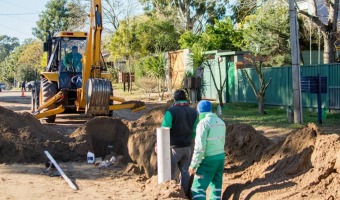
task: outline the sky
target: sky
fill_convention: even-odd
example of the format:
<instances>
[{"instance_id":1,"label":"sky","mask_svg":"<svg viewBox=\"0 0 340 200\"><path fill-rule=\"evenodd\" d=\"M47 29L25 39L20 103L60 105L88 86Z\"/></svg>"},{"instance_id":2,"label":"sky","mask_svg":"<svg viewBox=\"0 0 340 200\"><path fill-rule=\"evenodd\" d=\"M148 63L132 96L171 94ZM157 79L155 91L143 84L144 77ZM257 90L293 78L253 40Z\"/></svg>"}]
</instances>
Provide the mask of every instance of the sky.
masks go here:
<instances>
[{"instance_id":1,"label":"sky","mask_svg":"<svg viewBox=\"0 0 340 200\"><path fill-rule=\"evenodd\" d=\"M6 35L12 37L17 37L21 43L26 39L35 37L32 34L32 28L36 27L36 23L39 18L39 14L46 9L45 5L47 4L48 0L0 0L0 35ZM142 7L138 7L138 9L132 11L132 14L138 14L143 12ZM133 2L139 2L135 0ZM125 10L125 7L121 8Z\"/></svg>"},{"instance_id":2,"label":"sky","mask_svg":"<svg viewBox=\"0 0 340 200\"><path fill-rule=\"evenodd\" d=\"M0 8L0 35L6 35L12 37L17 37L20 41L21 44L25 39L30 38L35 38L32 34L32 28L36 26L36 22L39 18L39 14L45 9L45 5L49 0L0 0L1 5Z\"/></svg>"}]
</instances>

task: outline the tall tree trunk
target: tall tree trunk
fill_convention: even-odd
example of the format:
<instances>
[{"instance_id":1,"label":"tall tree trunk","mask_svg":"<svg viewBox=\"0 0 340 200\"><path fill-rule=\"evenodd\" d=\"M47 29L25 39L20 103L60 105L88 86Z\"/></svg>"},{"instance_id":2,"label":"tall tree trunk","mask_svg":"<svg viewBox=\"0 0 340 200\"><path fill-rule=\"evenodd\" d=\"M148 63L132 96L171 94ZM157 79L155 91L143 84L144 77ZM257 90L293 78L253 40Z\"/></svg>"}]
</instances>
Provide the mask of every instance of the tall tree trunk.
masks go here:
<instances>
[{"instance_id":1,"label":"tall tree trunk","mask_svg":"<svg viewBox=\"0 0 340 200\"><path fill-rule=\"evenodd\" d=\"M324 63L326 64L330 63L334 63L335 61L335 44L334 44L336 40L336 35L334 34L326 35L328 34L323 34L324 42Z\"/></svg>"},{"instance_id":2,"label":"tall tree trunk","mask_svg":"<svg viewBox=\"0 0 340 200\"><path fill-rule=\"evenodd\" d=\"M338 22L339 4L339 0L334 0L332 1L320 1L322 6L327 9L328 13L327 21L326 23L321 20L317 14L315 15L309 13L306 11L302 10L298 11L305 16L313 21L313 23L321 29L324 40L324 64L336 62L335 61L335 47L334 43L336 40L337 26ZM314 10L318 11L319 7L319 2L315 1L314 2Z\"/></svg>"},{"instance_id":3,"label":"tall tree trunk","mask_svg":"<svg viewBox=\"0 0 340 200\"><path fill-rule=\"evenodd\" d=\"M258 100L258 113L262 115L264 115L264 96L259 95Z\"/></svg>"},{"instance_id":4,"label":"tall tree trunk","mask_svg":"<svg viewBox=\"0 0 340 200\"><path fill-rule=\"evenodd\" d=\"M191 14L190 9L190 0L186 0L185 3L185 7L186 11L185 9L186 17L185 15L186 19L185 19L186 21L186 31L191 31L193 29L192 22L190 14Z\"/></svg>"},{"instance_id":5,"label":"tall tree trunk","mask_svg":"<svg viewBox=\"0 0 340 200\"><path fill-rule=\"evenodd\" d=\"M222 89L221 90L217 90L218 94L219 104L222 108L223 106L223 102Z\"/></svg>"}]
</instances>

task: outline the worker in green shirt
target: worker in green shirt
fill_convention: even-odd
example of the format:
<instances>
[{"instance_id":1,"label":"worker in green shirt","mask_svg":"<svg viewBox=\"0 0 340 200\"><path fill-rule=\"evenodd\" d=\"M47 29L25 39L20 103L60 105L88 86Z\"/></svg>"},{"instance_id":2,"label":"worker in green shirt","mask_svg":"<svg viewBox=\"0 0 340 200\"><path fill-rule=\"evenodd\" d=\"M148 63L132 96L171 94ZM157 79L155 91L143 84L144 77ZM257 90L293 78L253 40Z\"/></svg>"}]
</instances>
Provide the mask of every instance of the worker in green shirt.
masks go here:
<instances>
[{"instance_id":1,"label":"worker in green shirt","mask_svg":"<svg viewBox=\"0 0 340 200\"><path fill-rule=\"evenodd\" d=\"M82 64L81 59L82 61L82 56L79 52L78 54L78 47L76 46L72 46L72 52L66 54L63 60L63 64L66 68L66 71L81 72L82 70Z\"/></svg>"},{"instance_id":2,"label":"worker in green shirt","mask_svg":"<svg viewBox=\"0 0 340 200\"><path fill-rule=\"evenodd\" d=\"M197 122L197 113L195 109L190 107L185 94L184 90L176 90L174 93L174 98L175 102L165 113L162 124L162 127L166 127L170 128L170 137L171 159L171 179L174 180L176 179L176 168L178 167L180 171L180 183L186 195L188 196L189 192L190 177L188 171L189 166L192 154L192 150L191 146L196 128Z\"/></svg>"},{"instance_id":3,"label":"worker in green shirt","mask_svg":"<svg viewBox=\"0 0 340 200\"><path fill-rule=\"evenodd\" d=\"M191 187L192 199L196 200L197 199L206 200L206 190L210 185L210 200L214 200L221 199L222 181L224 166L225 154L224 147L225 143L226 125L215 113L212 113L212 106L210 102L206 100L202 100L197 105L197 110L199 114L199 121L197 125L196 132L194 152L190 165L189 170L190 175L195 174L192 186Z\"/></svg>"}]
</instances>

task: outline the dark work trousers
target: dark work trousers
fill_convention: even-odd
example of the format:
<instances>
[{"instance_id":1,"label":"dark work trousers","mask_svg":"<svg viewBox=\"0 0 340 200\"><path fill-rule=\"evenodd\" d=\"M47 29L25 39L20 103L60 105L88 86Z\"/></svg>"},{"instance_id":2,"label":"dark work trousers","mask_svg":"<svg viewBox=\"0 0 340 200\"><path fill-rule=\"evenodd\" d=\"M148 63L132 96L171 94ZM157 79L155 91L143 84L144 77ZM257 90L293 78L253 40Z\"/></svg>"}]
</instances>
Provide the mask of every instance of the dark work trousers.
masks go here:
<instances>
[{"instance_id":1,"label":"dark work trousers","mask_svg":"<svg viewBox=\"0 0 340 200\"><path fill-rule=\"evenodd\" d=\"M176 167L178 166L181 175L180 176L180 183L184 190L186 195L188 196L188 192L190 179L190 176L188 171L191 159L192 154L192 150L190 145L189 147L173 148L171 148L171 179L174 180L176 179Z\"/></svg>"}]
</instances>

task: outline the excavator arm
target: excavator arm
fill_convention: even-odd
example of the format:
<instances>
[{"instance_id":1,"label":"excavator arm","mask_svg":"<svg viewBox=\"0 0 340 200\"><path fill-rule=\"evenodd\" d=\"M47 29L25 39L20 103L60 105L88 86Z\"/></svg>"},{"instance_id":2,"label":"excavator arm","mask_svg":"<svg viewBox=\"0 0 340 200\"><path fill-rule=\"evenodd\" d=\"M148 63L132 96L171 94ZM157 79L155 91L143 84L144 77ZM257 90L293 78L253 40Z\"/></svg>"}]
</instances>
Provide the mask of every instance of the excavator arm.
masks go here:
<instances>
[{"instance_id":1,"label":"excavator arm","mask_svg":"<svg viewBox=\"0 0 340 200\"><path fill-rule=\"evenodd\" d=\"M101 62L101 36L103 28L102 19L102 7L101 0L91 0L90 16L90 28L87 41L86 55L83 72L83 80L82 91L86 91L81 93L81 103L84 104L86 103L85 109L85 113L90 114L98 115L105 114L109 113L109 111L129 108L133 111L137 111L145 108L145 103L138 101L125 102L127 101L118 101L122 103L115 105L111 105L114 100L110 97L115 98L112 94L112 86L111 81L101 72L104 68L103 64L105 64Z\"/></svg>"},{"instance_id":2,"label":"excavator arm","mask_svg":"<svg viewBox=\"0 0 340 200\"><path fill-rule=\"evenodd\" d=\"M140 110L145 109L145 103L141 101L125 101L125 99L118 97L112 96L111 95L110 100L115 101L121 102L121 104L110 105L109 108L111 110L129 109L133 110L132 111L132 112L136 112Z\"/></svg>"}]
</instances>

